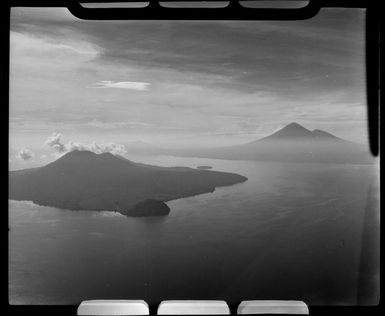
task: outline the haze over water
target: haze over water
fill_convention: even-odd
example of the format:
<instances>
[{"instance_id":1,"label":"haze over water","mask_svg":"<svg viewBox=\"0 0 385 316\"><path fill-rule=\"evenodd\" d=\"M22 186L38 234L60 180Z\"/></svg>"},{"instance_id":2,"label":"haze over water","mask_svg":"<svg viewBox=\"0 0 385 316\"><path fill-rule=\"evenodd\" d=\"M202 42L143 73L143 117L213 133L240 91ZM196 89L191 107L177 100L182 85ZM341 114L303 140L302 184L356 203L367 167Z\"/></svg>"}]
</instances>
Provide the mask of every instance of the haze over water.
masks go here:
<instances>
[{"instance_id":1,"label":"haze over water","mask_svg":"<svg viewBox=\"0 0 385 316\"><path fill-rule=\"evenodd\" d=\"M189 158L130 156L131 160L166 166L189 166L210 165L215 170L239 173L248 177L248 181L233 186L217 188L214 192L167 202L172 211L169 216L157 218L128 218L112 212L70 211L38 206L28 202L9 201L10 223L10 304L76 304L85 299L129 299L143 299L154 304L166 299L223 299L235 303L245 299L301 299L311 305L326 304L356 304L361 250L361 240L364 229L364 216L370 199L375 199L369 189L377 183L378 168L372 165L312 164L253 162Z\"/></svg>"}]
</instances>

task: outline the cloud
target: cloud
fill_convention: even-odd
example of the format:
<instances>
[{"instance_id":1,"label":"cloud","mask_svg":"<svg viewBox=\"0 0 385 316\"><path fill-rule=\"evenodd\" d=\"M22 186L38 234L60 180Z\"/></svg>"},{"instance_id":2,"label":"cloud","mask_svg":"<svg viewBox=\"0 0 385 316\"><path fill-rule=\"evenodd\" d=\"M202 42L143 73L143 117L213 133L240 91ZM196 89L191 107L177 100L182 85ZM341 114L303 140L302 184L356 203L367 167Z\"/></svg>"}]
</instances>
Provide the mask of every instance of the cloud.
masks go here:
<instances>
[{"instance_id":1,"label":"cloud","mask_svg":"<svg viewBox=\"0 0 385 316\"><path fill-rule=\"evenodd\" d=\"M85 144L77 142L70 142L67 146L67 150L70 151L79 150L81 151L86 150L91 151L98 154L103 153L111 153L115 155L123 155L127 152L124 145L116 143L98 143L94 142L90 144Z\"/></svg>"},{"instance_id":2,"label":"cloud","mask_svg":"<svg viewBox=\"0 0 385 316\"><path fill-rule=\"evenodd\" d=\"M66 145L62 142L62 134L54 132L45 142L45 145L51 148L60 153L63 153L67 151Z\"/></svg>"},{"instance_id":3,"label":"cloud","mask_svg":"<svg viewBox=\"0 0 385 316\"><path fill-rule=\"evenodd\" d=\"M203 21L199 22L177 21L129 21L105 23L77 20L66 9L16 8L12 10L11 27L11 113L20 118L11 125L13 138L22 139L15 152L25 144L33 148L54 130L79 136L52 145L56 154L69 140L83 141L94 135L87 143L75 146L89 146L92 140L142 139L164 146L168 144L184 144L186 135L204 133L208 135L243 131L246 139L259 124L271 123L268 134L277 126L293 121L305 122L348 138L366 139L366 127L363 120L354 126L349 122L357 118L365 119L364 106L358 114L348 109L336 112L342 103L365 102L364 49L364 12L359 10L325 10L311 20L289 22ZM219 137L213 136L206 140L214 145ZM240 137L229 137L227 141L235 143ZM143 120L150 125L133 124ZM342 95L335 97L342 90Z\"/></svg>"},{"instance_id":4,"label":"cloud","mask_svg":"<svg viewBox=\"0 0 385 316\"><path fill-rule=\"evenodd\" d=\"M84 39L91 45L98 48L97 69L103 63L113 64L123 69L130 65L139 68L140 85L137 89L136 82L126 81L119 82L107 81L100 81L95 87L145 90L149 87L141 85L149 80L154 80L153 73L156 69L171 69L185 74L191 72L202 74L214 74L230 78L229 87L239 84L240 88L252 90L259 84L264 84L266 89L294 95L301 89L302 94L319 90L328 91L362 84L357 80L362 72L364 37L364 12L359 10L323 10L313 19L292 22L272 21L260 21L253 23L242 21L237 22L233 21L178 22L152 21L145 22L125 21L126 29L122 32L122 23L103 23L77 20L64 9L32 9L18 8L12 11L11 30L32 33L62 40L67 38ZM150 71L150 78L144 74L146 70ZM312 78L309 82L300 78Z\"/></svg>"},{"instance_id":5,"label":"cloud","mask_svg":"<svg viewBox=\"0 0 385 316\"><path fill-rule=\"evenodd\" d=\"M88 87L93 88L111 88L124 89L142 91L146 91L150 85L150 83L146 82L123 81L120 82L106 81L100 81Z\"/></svg>"},{"instance_id":6,"label":"cloud","mask_svg":"<svg viewBox=\"0 0 385 316\"><path fill-rule=\"evenodd\" d=\"M101 143L93 142L90 144L86 144L78 142L71 141L65 144L62 140L63 134L54 132L46 141L45 144L55 151L60 154L77 150L82 151L91 151L97 154L106 153L110 153L116 155L123 155L127 153L124 145L116 143Z\"/></svg>"},{"instance_id":7,"label":"cloud","mask_svg":"<svg viewBox=\"0 0 385 316\"><path fill-rule=\"evenodd\" d=\"M74 151L76 150L81 151L90 150L88 146L78 142L69 142L66 147L67 147L67 151Z\"/></svg>"},{"instance_id":8,"label":"cloud","mask_svg":"<svg viewBox=\"0 0 385 316\"><path fill-rule=\"evenodd\" d=\"M48 36L26 32L11 31L10 42L11 56L13 56L11 62L13 66L31 69L39 69L43 72L48 68L54 69L58 71L68 72L70 69L74 70L81 66L85 63L96 59L100 54L100 48L90 42L75 38L59 39ZM59 76L63 74L55 74Z\"/></svg>"},{"instance_id":9,"label":"cloud","mask_svg":"<svg viewBox=\"0 0 385 316\"><path fill-rule=\"evenodd\" d=\"M89 147L91 151L92 151L96 153L103 153L107 152L111 153L115 155L123 155L127 152L124 145L115 143L101 144L100 144L93 142Z\"/></svg>"},{"instance_id":10,"label":"cloud","mask_svg":"<svg viewBox=\"0 0 385 316\"><path fill-rule=\"evenodd\" d=\"M35 154L29 149L25 147L21 148L19 152L18 152L16 156L18 159L26 161L31 159L34 158Z\"/></svg>"}]
</instances>

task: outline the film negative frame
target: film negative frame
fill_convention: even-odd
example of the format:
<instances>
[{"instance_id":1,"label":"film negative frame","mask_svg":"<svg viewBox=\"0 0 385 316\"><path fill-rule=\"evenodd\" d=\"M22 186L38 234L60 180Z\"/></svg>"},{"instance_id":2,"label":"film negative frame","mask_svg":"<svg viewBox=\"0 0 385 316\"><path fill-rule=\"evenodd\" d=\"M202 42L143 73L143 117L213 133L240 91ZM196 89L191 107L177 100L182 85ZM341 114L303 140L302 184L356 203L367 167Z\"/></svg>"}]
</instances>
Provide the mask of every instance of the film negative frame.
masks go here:
<instances>
[{"instance_id":1,"label":"film negative frame","mask_svg":"<svg viewBox=\"0 0 385 316\"><path fill-rule=\"evenodd\" d=\"M382 98L380 92L381 81L380 76L380 53L383 49L383 29L380 10L380 1L348 0L310 0L307 6L297 9L250 9L241 6L237 0L229 0L229 5L223 8L170 8L162 7L157 0L147 0L150 4L144 8L92 9L82 7L77 0L6 0L0 4L1 41L0 64L0 83L1 95L3 139L9 146L9 51L10 13L12 7L67 7L72 14L80 19L103 20L224 20L245 21L268 20L297 20L308 19L316 15L321 8L361 8L366 10L366 80L367 102L367 123L370 150L373 156L381 156L382 150L379 125L382 120L380 116L380 105ZM54 315L76 315L77 305L10 305L8 299L8 251L7 256L3 255L2 284L3 288L2 303L2 310L8 315L25 314ZM310 315L335 315L356 313L364 315L379 315L382 311L382 283L380 279L380 304L376 306L309 306ZM2 228L3 254L8 248L8 213L3 210ZM3 188L3 192L7 197L3 199L3 206L8 208L8 184L8 180ZM150 307L150 315L156 315L157 305ZM236 306L230 305L231 314L236 315ZM3 180L5 184L5 171L5 167L3 167ZM95 0L89 2L104 2L101 0ZM379 166L382 168L382 159ZM382 186L380 190L382 197Z\"/></svg>"}]
</instances>

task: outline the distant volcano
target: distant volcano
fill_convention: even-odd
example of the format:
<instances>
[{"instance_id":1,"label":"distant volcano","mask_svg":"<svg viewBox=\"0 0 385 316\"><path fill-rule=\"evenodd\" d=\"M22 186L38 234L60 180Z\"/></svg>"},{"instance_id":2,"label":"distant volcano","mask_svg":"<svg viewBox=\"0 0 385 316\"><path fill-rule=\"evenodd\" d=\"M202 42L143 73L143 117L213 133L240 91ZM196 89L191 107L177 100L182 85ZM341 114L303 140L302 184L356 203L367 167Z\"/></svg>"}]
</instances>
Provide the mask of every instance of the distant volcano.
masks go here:
<instances>
[{"instance_id":1,"label":"distant volcano","mask_svg":"<svg viewBox=\"0 0 385 316\"><path fill-rule=\"evenodd\" d=\"M335 139L341 139L327 132L320 130L316 129L312 131L309 130L299 124L294 122L287 125L281 129L274 133L258 141L265 140L292 140L296 139L300 140L309 139L332 139L337 140Z\"/></svg>"},{"instance_id":2,"label":"distant volcano","mask_svg":"<svg viewBox=\"0 0 385 316\"><path fill-rule=\"evenodd\" d=\"M171 200L214 191L216 187L231 185L246 181L247 178L237 174L194 169L185 167L161 167L137 163L109 153L98 154L88 151L73 151L66 154L57 160L43 167L9 172L9 198L16 200L30 200L37 204L42 205L74 210L102 210L117 211L128 216L148 216L167 215L169 210L165 202Z\"/></svg>"},{"instance_id":3,"label":"distant volcano","mask_svg":"<svg viewBox=\"0 0 385 316\"><path fill-rule=\"evenodd\" d=\"M264 138L265 139L289 139L296 138L294 139L301 138L310 138L314 136L312 132L304 127L297 123L290 123L281 129L270 135Z\"/></svg>"},{"instance_id":4,"label":"distant volcano","mask_svg":"<svg viewBox=\"0 0 385 316\"><path fill-rule=\"evenodd\" d=\"M373 160L367 147L359 144L344 140L328 132L319 129L309 130L297 123L291 123L272 134L261 139L244 144L232 146L216 148L195 150L175 151L173 154L184 156L190 156L234 160L253 160L266 161L289 162L306 162L329 163L342 163L363 164L372 163Z\"/></svg>"}]
</instances>

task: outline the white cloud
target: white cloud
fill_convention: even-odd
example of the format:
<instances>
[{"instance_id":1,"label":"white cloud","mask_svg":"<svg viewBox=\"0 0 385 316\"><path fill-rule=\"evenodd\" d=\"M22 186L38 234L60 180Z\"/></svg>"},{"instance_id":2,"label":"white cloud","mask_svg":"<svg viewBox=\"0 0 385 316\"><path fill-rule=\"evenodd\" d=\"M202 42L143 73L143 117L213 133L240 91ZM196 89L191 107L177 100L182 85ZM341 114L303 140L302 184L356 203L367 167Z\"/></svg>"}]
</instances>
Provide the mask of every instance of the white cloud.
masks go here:
<instances>
[{"instance_id":1,"label":"white cloud","mask_svg":"<svg viewBox=\"0 0 385 316\"><path fill-rule=\"evenodd\" d=\"M103 153L111 153L115 155L123 155L127 153L127 152L124 145L115 143L98 143L94 142L90 144L84 144L77 142L70 142L67 146L67 150L70 151L78 150L82 151L85 150L91 151L98 154Z\"/></svg>"},{"instance_id":2,"label":"white cloud","mask_svg":"<svg viewBox=\"0 0 385 316\"><path fill-rule=\"evenodd\" d=\"M100 48L93 44L87 41L73 37L65 39L39 35L32 33L20 33L15 31L11 31L10 38L11 62L11 66L22 67L22 69L32 69L36 70L47 71L51 69L67 71L70 69L76 69L84 63L96 59L100 54Z\"/></svg>"},{"instance_id":3,"label":"white cloud","mask_svg":"<svg viewBox=\"0 0 385 316\"><path fill-rule=\"evenodd\" d=\"M31 159L34 158L35 154L29 149L25 147L21 148L19 152L18 152L16 156L18 159L26 161Z\"/></svg>"},{"instance_id":4,"label":"white cloud","mask_svg":"<svg viewBox=\"0 0 385 316\"><path fill-rule=\"evenodd\" d=\"M55 150L58 154L62 154L68 152L76 150L83 151L88 150L86 151L91 151L98 154L103 153L107 153L107 152L111 153L115 155L123 155L127 153L124 145L116 143L101 143L93 142L90 144L86 144L78 142L71 141L65 144L62 140L63 134L54 132L46 141L44 144Z\"/></svg>"},{"instance_id":5,"label":"white cloud","mask_svg":"<svg viewBox=\"0 0 385 316\"><path fill-rule=\"evenodd\" d=\"M83 144L78 142L74 142L70 141L66 146L66 150L68 151L72 151L79 150L79 151L90 150L89 146Z\"/></svg>"},{"instance_id":6,"label":"white cloud","mask_svg":"<svg viewBox=\"0 0 385 316\"><path fill-rule=\"evenodd\" d=\"M46 145L51 148L60 153L63 153L67 151L66 145L62 142L62 134L54 132L45 142L45 146Z\"/></svg>"},{"instance_id":7,"label":"white cloud","mask_svg":"<svg viewBox=\"0 0 385 316\"><path fill-rule=\"evenodd\" d=\"M91 151L95 152L96 153L102 153L109 152L116 155L123 155L127 152L124 145L115 143L108 143L106 144L93 142L89 147Z\"/></svg>"},{"instance_id":8,"label":"white cloud","mask_svg":"<svg viewBox=\"0 0 385 316\"><path fill-rule=\"evenodd\" d=\"M150 83L146 82L123 81L120 82L106 81L100 81L88 87L93 88L109 88L126 89L130 90L145 91L149 89Z\"/></svg>"}]
</instances>

